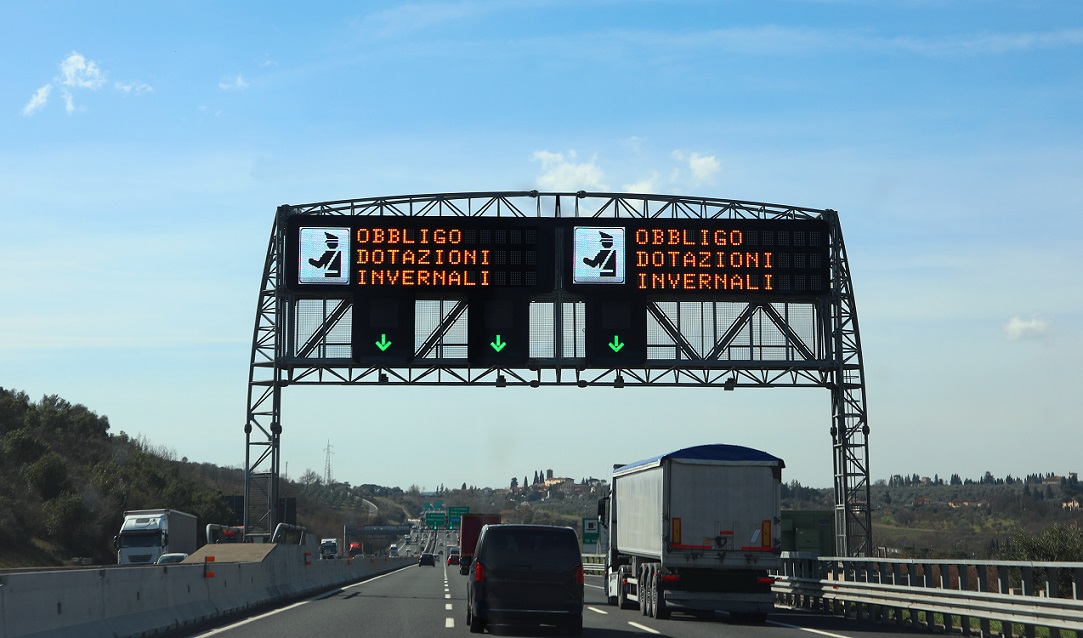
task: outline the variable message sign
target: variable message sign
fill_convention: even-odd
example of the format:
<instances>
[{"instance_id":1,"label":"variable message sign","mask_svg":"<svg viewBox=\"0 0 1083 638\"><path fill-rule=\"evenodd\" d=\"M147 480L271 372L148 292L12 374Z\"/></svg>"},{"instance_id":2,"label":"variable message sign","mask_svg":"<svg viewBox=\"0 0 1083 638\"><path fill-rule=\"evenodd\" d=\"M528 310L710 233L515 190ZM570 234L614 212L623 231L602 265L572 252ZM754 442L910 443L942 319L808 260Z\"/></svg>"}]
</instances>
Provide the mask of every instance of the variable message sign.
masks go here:
<instances>
[{"instance_id":1,"label":"variable message sign","mask_svg":"<svg viewBox=\"0 0 1083 638\"><path fill-rule=\"evenodd\" d=\"M468 304L465 358L472 366L525 367L530 364L531 300L558 292L585 303L586 365L613 367L642 366L647 360L647 304L658 300L805 300L830 294L829 226L823 219L601 219L522 217L297 216L287 219L286 287L301 295L349 299L353 302L352 355L358 363L384 367L413 365L418 345L415 310L418 299L452 299Z\"/></svg>"}]
</instances>

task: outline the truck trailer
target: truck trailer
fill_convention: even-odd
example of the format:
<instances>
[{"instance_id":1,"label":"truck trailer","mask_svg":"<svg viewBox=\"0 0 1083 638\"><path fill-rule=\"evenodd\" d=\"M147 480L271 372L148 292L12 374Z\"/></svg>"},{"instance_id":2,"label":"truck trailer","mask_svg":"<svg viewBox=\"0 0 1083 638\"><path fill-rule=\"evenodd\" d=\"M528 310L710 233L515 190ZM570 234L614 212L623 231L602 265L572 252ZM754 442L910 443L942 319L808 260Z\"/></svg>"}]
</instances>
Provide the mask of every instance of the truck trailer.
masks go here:
<instances>
[{"instance_id":1,"label":"truck trailer","mask_svg":"<svg viewBox=\"0 0 1083 638\"><path fill-rule=\"evenodd\" d=\"M460 574L467 575L482 527L491 524L501 524L501 518L500 514L493 514L467 513L462 516L460 530L460 549L459 566Z\"/></svg>"},{"instance_id":2,"label":"truck trailer","mask_svg":"<svg viewBox=\"0 0 1083 638\"><path fill-rule=\"evenodd\" d=\"M148 509L124 512L122 526L114 540L117 550L117 560L119 565L154 564L160 556L167 553L194 553L197 548L197 518L193 515L171 509Z\"/></svg>"},{"instance_id":3,"label":"truck trailer","mask_svg":"<svg viewBox=\"0 0 1083 638\"><path fill-rule=\"evenodd\" d=\"M763 623L774 607L770 571L778 568L781 549L780 501L782 460L765 452L741 446L714 444L686 448L630 464L614 466L610 494L599 502L598 513L604 538L605 558L604 588L608 603L624 609L638 607L643 615L666 619L672 610L700 613L726 612L734 621Z\"/></svg>"}]
</instances>

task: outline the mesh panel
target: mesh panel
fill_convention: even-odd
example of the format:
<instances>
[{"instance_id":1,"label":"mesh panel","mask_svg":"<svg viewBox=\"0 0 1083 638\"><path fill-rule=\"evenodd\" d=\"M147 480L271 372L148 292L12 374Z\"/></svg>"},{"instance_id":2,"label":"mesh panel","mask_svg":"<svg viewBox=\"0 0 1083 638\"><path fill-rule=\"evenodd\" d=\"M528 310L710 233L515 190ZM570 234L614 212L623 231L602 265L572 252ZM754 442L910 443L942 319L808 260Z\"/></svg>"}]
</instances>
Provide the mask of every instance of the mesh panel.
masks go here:
<instances>
[{"instance_id":1,"label":"mesh panel","mask_svg":"<svg viewBox=\"0 0 1083 638\"><path fill-rule=\"evenodd\" d=\"M439 299L441 300L415 300L415 343L419 349L438 332L441 326L456 310L460 300ZM467 325L469 313L468 307L436 340L434 347L422 353L420 359L465 359L467 355Z\"/></svg>"},{"instance_id":2,"label":"mesh panel","mask_svg":"<svg viewBox=\"0 0 1083 638\"><path fill-rule=\"evenodd\" d=\"M300 299L294 304L295 338L292 344L292 352L295 356L314 359L337 358L351 358L352 308L346 300L330 299Z\"/></svg>"}]
</instances>

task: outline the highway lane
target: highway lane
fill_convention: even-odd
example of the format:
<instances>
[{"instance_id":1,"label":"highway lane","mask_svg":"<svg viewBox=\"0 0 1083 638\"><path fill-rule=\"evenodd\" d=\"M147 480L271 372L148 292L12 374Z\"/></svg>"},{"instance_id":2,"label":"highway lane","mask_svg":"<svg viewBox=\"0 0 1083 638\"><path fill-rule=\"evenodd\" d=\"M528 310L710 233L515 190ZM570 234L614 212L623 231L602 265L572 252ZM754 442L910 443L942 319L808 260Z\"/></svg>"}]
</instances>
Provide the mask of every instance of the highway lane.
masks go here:
<instances>
[{"instance_id":1,"label":"highway lane","mask_svg":"<svg viewBox=\"0 0 1083 638\"><path fill-rule=\"evenodd\" d=\"M258 613L251 617L189 635L204 638L215 636L226 638L295 638L299 636L331 637L361 635L385 638L465 638L471 635L465 622L466 576L460 575L457 567L440 564L434 568L413 566L270 611ZM605 603L600 578L588 575L585 599L584 636L599 638L648 638L652 636L667 636L675 638L733 638L753 636L757 638L879 638L912 637L919 632L786 610L772 614L766 625L731 624L722 616L715 618L699 618L675 612L670 620L658 620L645 617L635 610L620 610ZM490 633L509 636L560 636L554 628L528 628L494 627Z\"/></svg>"}]
</instances>

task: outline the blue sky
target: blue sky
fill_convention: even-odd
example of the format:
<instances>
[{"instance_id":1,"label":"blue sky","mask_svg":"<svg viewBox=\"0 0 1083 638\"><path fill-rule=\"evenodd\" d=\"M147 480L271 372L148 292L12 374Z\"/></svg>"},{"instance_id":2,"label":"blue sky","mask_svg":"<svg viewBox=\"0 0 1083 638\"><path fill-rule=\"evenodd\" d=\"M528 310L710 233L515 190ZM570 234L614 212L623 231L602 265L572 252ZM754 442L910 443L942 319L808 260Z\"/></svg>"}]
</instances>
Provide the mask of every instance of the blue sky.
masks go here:
<instances>
[{"instance_id":1,"label":"blue sky","mask_svg":"<svg viewBox=\"0 0 1083 638\"><path fill-rule=\"evenodd\" d=\"M519 189L653 192L761 201L839 210L852 270L866 365L872 478L901 474L978 476L1080 471L1079 361L1083 360L1083 3L1064 1L937 0L725 2L569 1L386 3L117 3L17 2L4 5L0 41L0 385L38 398L53 393L109 417L112 427L193 460L243 467L248 360L263 261L276 205L409 193ZM827 390L380 388L323 387L285 390L282 460L292 478L311 468L322 475L329 440L336 480L403 486L502 485L544 469L575 478L604 476L612 465L690 445L721 442L759 447L787 460L785 479L819 487L831 486L830 407Z\"/></svg>"}]
</instances>

